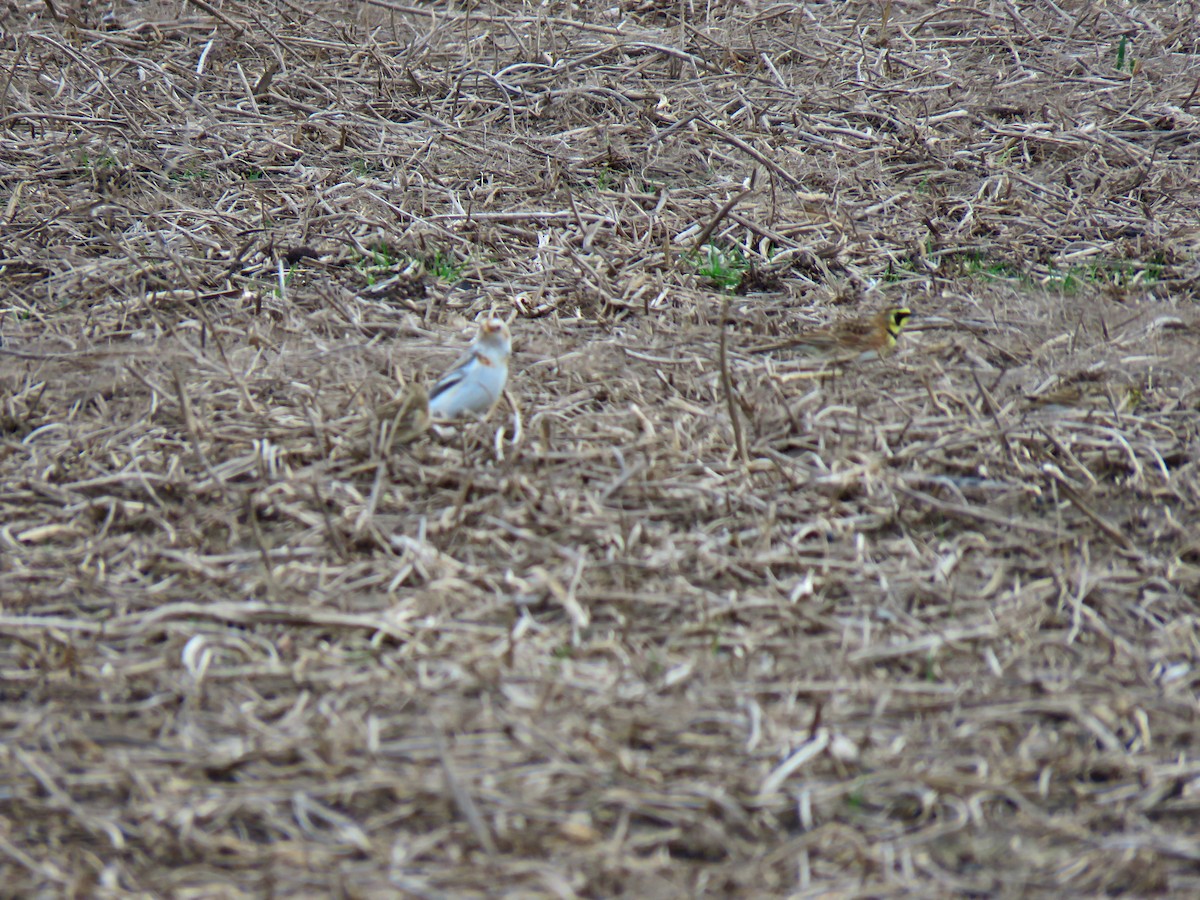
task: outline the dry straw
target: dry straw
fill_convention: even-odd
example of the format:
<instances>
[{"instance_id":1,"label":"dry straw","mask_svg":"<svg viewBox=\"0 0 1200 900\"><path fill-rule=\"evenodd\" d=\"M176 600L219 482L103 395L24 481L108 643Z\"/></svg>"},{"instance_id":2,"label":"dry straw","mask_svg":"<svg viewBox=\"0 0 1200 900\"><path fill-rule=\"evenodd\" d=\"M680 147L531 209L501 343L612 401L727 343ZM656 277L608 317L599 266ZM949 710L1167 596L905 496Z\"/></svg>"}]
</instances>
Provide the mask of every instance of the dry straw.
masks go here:
<instances>
[{"instance_id":1,"label":"dry straw","mask_svg":"<svg viewBox=\"0 0 1200 900\"><path fill-rule=\"evenodd\" d=\"M0 16L0 332L0 717L0 867L11 896L659 897L1196 895L1200 550L1196 282L1200 164L1194 8L1188 4L828 3L394 4L251 2L94 4L11 3ZM489 421L416 438L403 433L405 386L429 383L491 307L517 316L510 395ZM895 357L839 370L747 348L901 300L915 315Z\"/></svg>"}]
</instances>

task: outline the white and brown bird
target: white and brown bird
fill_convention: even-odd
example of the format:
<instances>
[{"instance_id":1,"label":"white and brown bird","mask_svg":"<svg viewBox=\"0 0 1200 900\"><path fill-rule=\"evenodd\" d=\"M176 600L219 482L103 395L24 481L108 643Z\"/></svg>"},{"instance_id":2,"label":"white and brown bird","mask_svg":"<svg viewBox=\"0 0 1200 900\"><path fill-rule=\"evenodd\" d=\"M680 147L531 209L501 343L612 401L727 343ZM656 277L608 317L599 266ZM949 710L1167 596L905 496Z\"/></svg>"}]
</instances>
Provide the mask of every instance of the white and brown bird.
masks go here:
<instances>
[{"instance_id":1,"label":"white and brown bird","mask_svg":"<svg viewBox=\"0 0 1200 900\"><path fill-rule=\"evenodd\" d=\"M507 326L501 319L490 317L483 321L473 342L466 352L435 384L429 393L429 413L435 419L454 419L470 414L480 415L489 412L499 399L506 386L511 349L511 337Z\"/></svg>"}]
</instances>

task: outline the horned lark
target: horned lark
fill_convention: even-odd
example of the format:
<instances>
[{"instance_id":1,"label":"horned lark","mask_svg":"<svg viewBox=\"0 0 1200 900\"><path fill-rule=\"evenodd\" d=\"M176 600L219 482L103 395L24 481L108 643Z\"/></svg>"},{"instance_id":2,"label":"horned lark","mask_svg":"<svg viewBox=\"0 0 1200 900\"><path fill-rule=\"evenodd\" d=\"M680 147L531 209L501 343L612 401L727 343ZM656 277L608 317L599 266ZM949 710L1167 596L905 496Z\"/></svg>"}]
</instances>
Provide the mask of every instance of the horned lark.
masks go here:
<instances>
[{"instance_id":1,"label":"horned lark","mask_svg":"<svg viewBox=\"0 0 1200 900\"><path fill-rule=\"evenodd\" d=\"M499 399L506 385L511 348L511 338L507 325L499 319L489 318L481 323L478 333L470 348L434 385L429 395L429 413L436 419L452 419L468 414L480 414L488 412Z\"/></svg>"},{"instance_id":2,"label":"horned lark","mask_svg":"<svg viewBox=\"0 0 1200 900\"><path fill-rule=\"evenodd\" d=\"M384 408L383 413L390 414L393 440L401 444L408 443L428 430L430 423L429 400L427 390L419 384L410 384L405 386L398 396Z\"/></svg>"},{"instance_id":3,"label":"horned lark","mask_svg":"<svg viewBox=\"0 0 1200 900\"><path fill-rule=\"evenodd\" d=\"M912 313L908 308L889 307L871 317L846 320L828 327L803 332L785 341L769 346L757 348L758 352L786 349L798 349L803 355L839 361L863 361L888 355L895 349L899 335Z\"/></svg>"}]
</instances>

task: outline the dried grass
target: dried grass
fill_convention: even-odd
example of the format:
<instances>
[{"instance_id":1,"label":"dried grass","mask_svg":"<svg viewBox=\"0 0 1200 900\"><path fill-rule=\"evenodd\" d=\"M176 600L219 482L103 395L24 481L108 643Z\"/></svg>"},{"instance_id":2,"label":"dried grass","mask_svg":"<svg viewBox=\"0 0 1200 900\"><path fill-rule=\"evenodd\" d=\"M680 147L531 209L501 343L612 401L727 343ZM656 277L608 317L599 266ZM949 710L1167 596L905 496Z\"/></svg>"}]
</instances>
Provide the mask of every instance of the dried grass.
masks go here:
<instances>
[{"instance_id":1,"label":"dried grass","mask_svg":"<svg viewBox=\"0 0 1200 900\"><path fill-rule=\"evenodd\" d=\"M1200 507L1196 309L1200 140L1194 3L1015 3L474 5L147 2L104 9L49 0L0 12L0 167L4 242L0 407L1 867L8 896L572 896L1193 895L1200 889L1198 702ZM427 380L454 355L474 314L492 307L517 313L510 399L490 421L401 444L393 432L400 385ZM914 330L894 359L837 372L746 350L762 339L899 299L914 309ZM737 251L752 267L727 309L688 256L706 242ZM438 259L462 266L453 286L430 274Z\"/></svg>"}]
</instances>

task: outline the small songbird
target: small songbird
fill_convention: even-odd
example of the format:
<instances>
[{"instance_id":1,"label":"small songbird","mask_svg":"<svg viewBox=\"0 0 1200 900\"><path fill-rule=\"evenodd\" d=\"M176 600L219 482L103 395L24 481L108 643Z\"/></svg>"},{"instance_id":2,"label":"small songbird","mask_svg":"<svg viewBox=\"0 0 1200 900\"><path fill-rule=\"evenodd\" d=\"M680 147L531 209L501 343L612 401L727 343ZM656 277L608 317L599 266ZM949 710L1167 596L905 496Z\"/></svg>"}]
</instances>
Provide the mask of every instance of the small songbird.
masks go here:
<instances>
[{"instance_id":1,"label":"small songbird","mask_svg":"<svg viewBox=\"0 0 1200 900\"><path fill-rule=\"evenodd\" d=\"M889 307L869 318L857 318L836 323L829 327L802 332L785 341L755 349L760 352L784 349L797 349L804 355L842 361L862 361L886 356L894 350L899 336L911 313L910 309L899 307Z\"/></svg>"},{"instance_id":2,"label":"small songbird","mask_svg":"<svg viewBox=\"0 0 1200 900\"><path fill-rule=\"evenodd\" d=\"M498 318L488 318L481 323L478 333L469 349L436 383L430 392L429 411L434 419L452 419L468 414L485 414L497 403L506 385L511 348L511 338L507 325Z\"/></svg>"},{"instance_id":3,"label":"small songbird","mask_svg":"<svg viewBox=\"0 0 1200 900\"><path fill-rule=\"evenodd\" d=\"M430 423L429 400L426 388L420 384L410 383L404 387L398 395L381 409L382 415L390 418L391 440L396 443L407 444L428 430Z\"/></svg>"}]
</instances>

